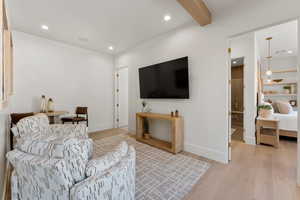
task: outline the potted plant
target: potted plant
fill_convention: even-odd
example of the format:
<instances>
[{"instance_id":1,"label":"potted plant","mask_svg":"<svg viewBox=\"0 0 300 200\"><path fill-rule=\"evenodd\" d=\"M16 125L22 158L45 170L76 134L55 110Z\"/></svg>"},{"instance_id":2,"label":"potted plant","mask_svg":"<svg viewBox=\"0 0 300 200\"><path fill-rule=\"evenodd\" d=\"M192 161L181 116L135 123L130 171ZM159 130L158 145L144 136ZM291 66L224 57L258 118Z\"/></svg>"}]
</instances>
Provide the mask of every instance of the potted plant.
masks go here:
<instances>
[{"instance_id":1,"label":"potted plant","mask_svg":"<svg viewBox=\"0 0 300 200\"><path fill-rule=\"evenodd\" d=\"M258 108L259 116L263 118L268 118L272 116L273 114L273 109L271 105L267 104L262 104L264 105L259 105Z\"/></svg>"},{"instance_id":2,"label":"potted plant","mask_svg":"<svg viewBox=\"0 0 300 200\"><path fill-rule=\"evenodd\" d=\"M290 94L291 90L291 86L283 86L284 92L286 94Z\"/></svg>"}]
</instances>

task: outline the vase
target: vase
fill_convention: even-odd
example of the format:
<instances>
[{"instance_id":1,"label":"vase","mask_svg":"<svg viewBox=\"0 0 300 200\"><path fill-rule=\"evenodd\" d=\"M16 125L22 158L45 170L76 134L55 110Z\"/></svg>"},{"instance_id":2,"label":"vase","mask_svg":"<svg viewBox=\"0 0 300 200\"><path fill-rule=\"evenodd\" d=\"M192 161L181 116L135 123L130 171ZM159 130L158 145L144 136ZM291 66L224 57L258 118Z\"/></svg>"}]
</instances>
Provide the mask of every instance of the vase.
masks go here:
<instances>
[{"instance_id":1,"label":"vase","mask_svg":"<svg viewBox=\"0 0 300 200\"><path fill-rule=\"evenodd\" d=\"M263 118L269 118L273 115L273 111L272 110L260 109L259 112L259 116Z\"/></svg>"},{"instance_id":2,"label":"vase","mask_svg":"<svg viewBox=\"0 0 300 200\"><path fill-rule=\"evenodd\" d=\"M40 111L41 113L45 113L46 111L46 99L45 95L42 95L41 100Z\"/></svg>"},{"instance_id":3,"label":"vase","mask_svg":"<svg viewBox=\"0 0 300 200\"><path fill-rule=\"evenodd\" d=\"M50 98L49 98L47 107L47 111L50 112L54 112L54 104L52 99Z\"/></svg>"}]
</instances>

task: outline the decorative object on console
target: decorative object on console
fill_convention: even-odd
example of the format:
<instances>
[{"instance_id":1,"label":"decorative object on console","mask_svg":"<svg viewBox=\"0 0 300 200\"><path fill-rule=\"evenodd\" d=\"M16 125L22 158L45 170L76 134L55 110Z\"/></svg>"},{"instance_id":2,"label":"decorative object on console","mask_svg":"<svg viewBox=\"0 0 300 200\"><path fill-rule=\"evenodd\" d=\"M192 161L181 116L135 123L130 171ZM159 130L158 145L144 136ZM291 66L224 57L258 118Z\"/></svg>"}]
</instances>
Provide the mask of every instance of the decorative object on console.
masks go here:
<instances>
[{"instance_id":1,"label":"decorative object on console","mask_svg":"<svg viewBox=\"0 0 300 200\"><path fill-rule=\"evenodd\" d=\"M52 99L53 98L49 98L47 106L47 112L54 112L54 103Z\"/></svg>"},{"instance_id":2,"label":"decorative object on console","mask_svg":"<svg viewBox=\"0 0 300 200\"><path fill-rule=\"evenodd\" d=\"M171 117L174 117L174 112L172 111L171 113Z\"/></svg>"},{"instance_id":3,"label":"decorative object on console","mask_svg":"<svg viewBox=\"0 0 300 200\"><path fill-rule=\"evenodd\" d=\"M41 98L41 104L40 111L41 113L45 113L47 109L47 104L45 95L42 95Z\"/></svg>"},{"instance_id":4,"label":"decorative object on console","mask_svg":"<svg viewBox=\"0 0 300 200\"><path fill-rule=\"evenodd\" d=\"M150 139L149 128L149 121L148 119L144 119L143 125L144 129L144 133L143 131L145 139ZM142 112L150 112L151 109L149 107L145 101L142 101Z\"/></svg>"},{"instance_id":5,"label":"decorative object on console","mask_svg":"<svg viewBox=\"0 0 300 200\"><path fill-rule=\"evenodd\" d=\"M266 103L266 102L263 104L258 106L259 114L259 116L263 118L267 118L271 117L274 112L273 108L270 103Z\"/></svg>"},{"instance_id":6,"label":"decorative object on console","mask_svg":"<svg viewBox=\"0 0 300 200\"><path fill-rule=\"evenodd\" d=\"M179 111L177 109L175 112L175 117L179 117Z\"/></svg>"}]
</instances>

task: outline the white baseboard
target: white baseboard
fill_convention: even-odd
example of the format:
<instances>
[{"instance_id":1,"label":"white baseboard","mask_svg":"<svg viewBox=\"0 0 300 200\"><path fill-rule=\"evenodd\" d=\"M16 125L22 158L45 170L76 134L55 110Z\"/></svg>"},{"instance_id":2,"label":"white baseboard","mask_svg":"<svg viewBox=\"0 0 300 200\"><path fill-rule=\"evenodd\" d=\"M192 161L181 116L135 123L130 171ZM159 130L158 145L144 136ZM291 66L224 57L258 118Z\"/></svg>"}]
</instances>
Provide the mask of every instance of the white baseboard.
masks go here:
<instances>
[{"instance_id":1,"label":"white baseboard","mask_svg":"<svg viewBox=\"0 0 300 200\"><path fill-rule=\"evenodd\" d=\"M251 137L245 136L244 139L245 143L251 145L256 145L256 138L255 137Z\"/></svg>"},{"instance_id":2,"label":"white baseboard","mask_svg":"<svg viewBox=\"0 0 300 200\"><path fill-rule=\"evenodd\" d=\"M91 128L90 126L88 129L88 133L94 132L101 131L114 128L114 125L112 124L102 124Z\"/></svg>"},{"instance_id":3,"label":"white baseboard","mask_svg":"<svg viewBox=\"0 0 300 200\"><path fill-rule=\"evenodd\" d=\"M227 164L228 162L228 156L226 153L218 151L216 151L212 149L192 144L185 144L184 147L184 151L192 153L209 159L217 161L223 163Z\"/></svg>"}]
</instances>

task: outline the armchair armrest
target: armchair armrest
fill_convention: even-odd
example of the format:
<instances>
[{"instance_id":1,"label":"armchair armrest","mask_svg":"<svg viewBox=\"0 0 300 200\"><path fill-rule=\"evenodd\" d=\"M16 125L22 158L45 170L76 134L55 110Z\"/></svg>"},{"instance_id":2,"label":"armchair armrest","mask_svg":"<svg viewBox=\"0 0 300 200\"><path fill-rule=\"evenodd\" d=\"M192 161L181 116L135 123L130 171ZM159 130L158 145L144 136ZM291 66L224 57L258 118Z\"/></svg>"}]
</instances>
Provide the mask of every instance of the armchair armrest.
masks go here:
<instances>
[{"instance_id":1,"label":"armchair armrest","mask_svg":"<svg viewBox=\"0 0 300 200\"><path fill-rule=\"evenodd\" d=\"M67 136L73 137L88 138L87 130L87 126L84 124L54 124L49 126L50 132L50 134L54 134L58 136L58 137Z\"/></svg>"},{"instance_id":2,"label":"armchair armrest","mask_svg":"<svg viewBox=\"0 0 300 200\"><path fill-rule=\"evenodd\" d=\"M122 157L120 161L111 166L103 171L93 171L92 175L86 179L76 184L71 188L70 195L70 200L79 200L86 199L95 200L99 199L122 200L135 200L135 159L136 155L133 147L129 147L128 151L124 157ZM98 161L93 164L99 163Z\"/></svg>"}]
</instances>

